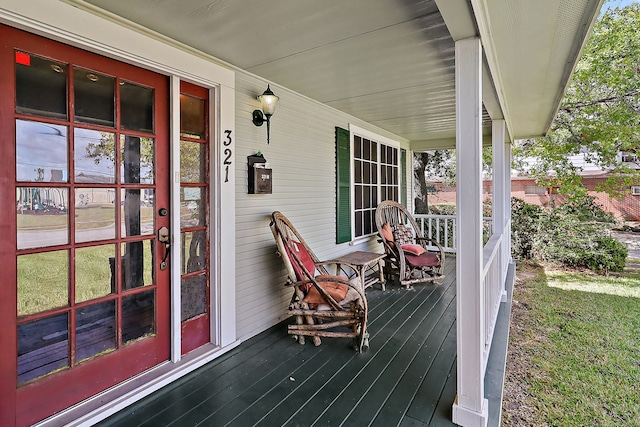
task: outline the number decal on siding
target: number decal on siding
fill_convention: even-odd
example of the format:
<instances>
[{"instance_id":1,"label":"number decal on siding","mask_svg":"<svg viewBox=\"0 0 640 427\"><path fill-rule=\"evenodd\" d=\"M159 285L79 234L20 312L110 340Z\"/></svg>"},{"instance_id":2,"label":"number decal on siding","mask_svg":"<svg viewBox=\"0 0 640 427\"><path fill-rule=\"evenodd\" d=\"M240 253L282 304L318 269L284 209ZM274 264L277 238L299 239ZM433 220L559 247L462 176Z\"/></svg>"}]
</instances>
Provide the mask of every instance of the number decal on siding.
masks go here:
<instances>
[{"instance_id":1,"label":"number decal on siding","mask_svg":"<svg viewBox=\"0 0 640 427\"><path fill-rule=\"evenodd\" d=\"M229 167L232 163L231 159L232 155L232 151L229 147L224 150L225 158L223 164L225 168L225 183L229 181ZM225 130L226 137L223 142L223 145L227 147L232 144L232 139L231 135L233 130Z\"/></svg>"}]
</instances>

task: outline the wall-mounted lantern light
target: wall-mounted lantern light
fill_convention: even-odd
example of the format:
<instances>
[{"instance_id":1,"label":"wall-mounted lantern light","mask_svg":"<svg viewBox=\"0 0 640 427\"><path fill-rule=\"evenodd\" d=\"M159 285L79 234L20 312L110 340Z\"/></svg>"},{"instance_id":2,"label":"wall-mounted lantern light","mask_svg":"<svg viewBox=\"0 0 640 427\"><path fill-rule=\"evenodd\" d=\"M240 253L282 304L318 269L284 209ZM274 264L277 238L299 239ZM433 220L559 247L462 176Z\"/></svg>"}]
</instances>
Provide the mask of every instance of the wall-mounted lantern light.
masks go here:
<instances>
[{"instance_id":1,"label":"wall-mounted lantern light","mask_svg":"<svg viewBox=\"0 0 640 427\"><path fill-rule=\"evenodd\" d=\"M261 126L266 120L267 126L267 142L269 145L270 139L270 118L273 114L278 101L279 97L274 94L270 89L269 84L267 88L260 96L256 97L261 103L261 110L253 110L253 124L256 126Z\"/></svg>"}]
</instances>

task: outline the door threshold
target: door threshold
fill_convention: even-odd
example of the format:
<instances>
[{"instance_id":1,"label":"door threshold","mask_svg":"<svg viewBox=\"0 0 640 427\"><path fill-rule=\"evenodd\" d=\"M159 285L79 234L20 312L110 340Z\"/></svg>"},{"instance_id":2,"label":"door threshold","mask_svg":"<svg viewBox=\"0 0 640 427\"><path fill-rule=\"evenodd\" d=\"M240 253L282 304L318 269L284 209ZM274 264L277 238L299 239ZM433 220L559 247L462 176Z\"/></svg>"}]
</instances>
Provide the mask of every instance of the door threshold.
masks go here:
<instances>
[{"instance_id":1,"label":"door threshold","mask_svg":"<svg viewBox=\"0 0 640 427\"><path fill-rule=\"evenodd\" d=\"M223 348L212 344L205 345L183 356L180 361L174 363L167 361L75 405L33 425L35 427L50 427L64 425L68 427L91 426L101 421L132 404L210 362L239 345L242 341L236 341Z\"/></svg>"}]
</instances>

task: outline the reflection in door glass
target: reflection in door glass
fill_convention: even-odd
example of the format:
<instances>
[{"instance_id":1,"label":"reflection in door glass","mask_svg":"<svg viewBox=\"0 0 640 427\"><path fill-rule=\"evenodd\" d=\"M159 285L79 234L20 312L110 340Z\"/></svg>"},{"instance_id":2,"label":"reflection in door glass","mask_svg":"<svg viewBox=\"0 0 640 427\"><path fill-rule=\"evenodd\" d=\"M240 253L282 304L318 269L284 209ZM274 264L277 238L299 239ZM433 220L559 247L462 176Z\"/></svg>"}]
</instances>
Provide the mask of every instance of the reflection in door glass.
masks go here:
<instances>
[{"instance_id":1,"label":"reflection in door glass","mask_svg":"<svg viewBox=\"0 0 640 427\"><path fill-rule=\"evenodd\" d=\"M126 296L122 298L122 342L125 344L129 342L155 333L155 294L154 290L147 291Z\"/></svg>"},{"instance_id":2,"label":"reflection in door glass","mask_svg":"<svg viewBox=\"0 0 640 427\"><path fill-rule=\"evenodd\" d=\"M27 53L21 52L16 52L16 109L17 113L29 114L61 119L67 119L67 65Z\"/></svg>"},{"instance_id":3,"label":"reflection in door glass","mask_svg":"<svg viewBox=\"0 0 640 427\"><path fill-rule=\"evenodd\" d=\"M205 210L206 210L204 198L205 188L199 187L181 187L180 192L180 220L181 228L198 227L205 225Z\"/></svg>"},{"instance_id":4,"label":"reflection in door glass","mask_svg":"<svg viewBox=\"0 0 640 427\"><path fill-rule=\"evenodd\" d=\"M62 368L69 367L68 328L68 313L62 313L18 325L18 349L17 353L18 373L18 381L19 385Z\"/></svg>"},{"instance_id":5,"label":"reflection in door glass","mask_svg":"<svg viewBox=\"0 0 640 427\"><path fill-rule=\"evenodd\" d=\"M115 189L105 188L76 188L75 195L75 242L85 242L101 240L112 239L116 237L115 218L115 206L114 202L115 194Z\"/></svg>"},{"instance_id":6,"label":"reflection in door glass","mask_svg":"<svg viewBox=\"0 0 640 427\"><path fill-rule=\"evenodd\" d=\"M206 150L207 146L205 144L196 142L180 141L180 175L182 183L206 183L206 165L207 167Z\"/></svg>"},{"instance_id":7,"label":"reflection in door glass","mask_svg":"<svg viewBox=\"0 0 640 427\"><path fill-rule=\"evenodd\" d=\"M69 302L68 290L69 268L68 250L62 250L17 256L18 315L24 315L36 313L60 307L68 306Z\"/></svg>"},{"instance_id":8,"label":"reflection in door glass","mask_svg":"<svg viewBox=\"0 0 640 427\"><path fill-rule=\"evenodd\" d=\"M79 248L75 250L75 298L76 302L81 302L101 297L115 292L115 287L112 287L112 279L114 278L112 268L115 258L115 246L111 244Z\"/></svg>"},{"instance_id":9,"label":"reflection in door glass","mask_svg":"<svg viewBox=\"0 0 640 427\"><path fill-rule=\"evenodd\" d=\"M106 352L115 350L116 346L116 334L115 301L111 300L102 303L86 306L76 309L76 361L81 361Z\"/></svg>"},{"instance_id":10,"label":"reflection in door glass","mask_svg":"<svg viewBox=\"0 0 640 427\"><path fill-rule=\"evenodd\" d=\"M88 70L74 67L74 90L75 112L75 121L78 122L110 127L114 127L115 121L115 95L115 79L111 77Z\"/></svg>"},{"instance_id":11,"label":"reflection in door glass","mask_svg":"<svg viewBox=\"0 0 640 427\"><path fill-rule=\"evenodd\" d=\"M143 286L148 286L153 284L153 278L154 254L153 249L155 241L151 240L146 240L142 241L129 242L121 244L122 262L121 266L122 270L122 289L127 290Z\"/></svg>"},{"instance_id":12,"label":"reflection in door glass","mask_svg":"<svg viewBox=\"0 0 640 427\"><path fill-rule=\"evenodd\" d=\"M63 188L35 187L16 187L17 249L36 248L64 244L68 244L68 190Z\"/></svg>"},{"instance_id":13,"label":"reflection in door glass","mask_svg":"<svg viewBox=\"0 0 640 427\"><path fill-rule=\"evenodd\" d=\"M154 89L137 85L129 82L121 81L120 84L121 108L121 125L122 129L153 133L154 129L153 124L153 119Z\"/></svg>"},{"instance_id":14,"label":"reflection in door glass","mask_svg":"<svg viewBox=\"0 0 640 427\"><path fill-rule=\"evenodd\" d=\"M130 237L144 235L150 235L154 234L154 206L153 204L154 194L152 189L127 189L121 191L121 205L122 203L121 216L122 220L121 229L122 236Z\"/></svg>"},{"instance_id":15,"label":"reflection in door glass","mask_svg":"<svg viewBox=\"0 0 640 427\"><path fill-rule=\"evenodd\" d=\"M122 183L137 184L153 184L154 180L154 139L142 137L121 135L120 141L121 159L120 171Z\"/></svg>"},{"instance_id":16,"label":"reflection in door glass","mask_svg":"<svg viewBox=\"0 0 640 427\"><path fill-rule=\"evenodd\" d=\"M112 133L80 128L74 129L74 175L76 183L115 183L115 135Z\"/></svg>"},{"instance_id":17,"label":"reflection in door glass","mask_svg":"<svg viewBox=\"0 0 640 427\"><path fill-rule=\"evenodd\" d=\"M202 231L186 232L181 232L181 244L180 248L181 258L181 265L182 269L181 274L185 274L207 269L206 268L206 233L203 229Z\"/></svg>"},{"instance_id":18,"label":"reflection in door glass","mask_svg":"<svg viewBox=\"0 0 640 427\"><path fill-rule=\"evenodd\" d=\"M206 135L206 127L205 110L206 104L205 100L187 95L181 93L180 98L180 130L181 136L196 139L204 139Z\"/></svg>"},{"instance_id":19,"label":"reflection in door glass","mask_svg":"<svg viewBox=\"0 0 640 427\"><path fill-rule=\"evenodd\" d=\"M16 120L16 173L17 181L38 182L67 182L68 160L67 127L57 125L21 120Z\"/></svg>"},{"instance_id":20,"label":"reflection in door glass","mask_svg":"<svg viewBox=\"0 0 640 427\"><path fill-rule=\"evenodd\" d=\"M207 308L206 286L207 274L201 274L199 275L182 278L181 283L181 320L184 321L206 312Z\"/></svg>"}]
</instances>

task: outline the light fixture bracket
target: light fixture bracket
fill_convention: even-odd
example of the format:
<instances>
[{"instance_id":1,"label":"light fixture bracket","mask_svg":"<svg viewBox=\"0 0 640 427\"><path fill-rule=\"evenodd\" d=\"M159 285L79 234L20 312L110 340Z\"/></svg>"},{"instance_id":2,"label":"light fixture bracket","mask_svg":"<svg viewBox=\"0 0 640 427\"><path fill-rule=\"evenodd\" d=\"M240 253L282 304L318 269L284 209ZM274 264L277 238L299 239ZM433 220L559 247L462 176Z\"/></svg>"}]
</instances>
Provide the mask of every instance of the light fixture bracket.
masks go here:
<instances>
[{"instance_id":1,"label":"light fixture bracket","mask_svg":"<svg viewBox=\"0 0 640 427\"><path fill-rule=\"evenodd\" d=\"M263 114L261 110L255 109L252 114L253 115L253 119L252 120L254 125L259 127L260 126L267 120Z\"/></svg>"}]
</instances>

